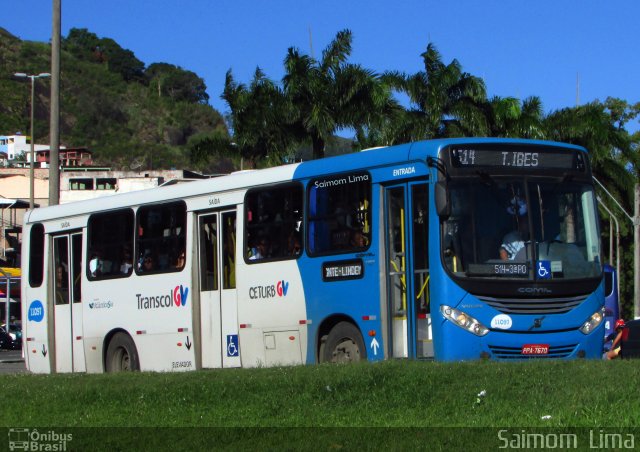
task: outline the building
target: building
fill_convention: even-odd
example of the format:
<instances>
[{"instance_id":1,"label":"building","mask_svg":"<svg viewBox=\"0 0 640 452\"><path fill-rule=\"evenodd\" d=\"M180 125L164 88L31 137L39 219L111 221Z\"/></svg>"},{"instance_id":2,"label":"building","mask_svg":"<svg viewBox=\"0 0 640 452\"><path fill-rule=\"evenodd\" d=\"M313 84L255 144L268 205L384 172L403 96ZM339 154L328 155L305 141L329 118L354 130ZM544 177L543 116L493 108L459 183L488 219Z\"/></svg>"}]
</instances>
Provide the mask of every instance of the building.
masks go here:
<instances>
[{"instance_id":1,"label":"building","mask_svg":"<svg viewBox=\"0 0 640 452\"><path fill-rule=\"evenodd\" d=\"M23 166L31 161L30 150L31 146L30 137L17 133L18 134L8 136L4 135L0 135L0 159L3 163L3 166L7 166L11 164L18 166ZM34 144L34 154L46 150L48 151L50 145ZM60 149L64 149L63 145Z\"/></svg>"},{"instance_id":2,"label":"building","mask_svg":"<svg viewBox=\"0 0 640 452\"><path fill-rule=\"evenodd\" d=\"M93 165L92 152L85 147L76 147L72 148L61 148L59 152L59 163L62 168L75 167L89 167ZM49 168L50 160L50 151L49 146L36 152L36 164L42 168Z\"/></svg>"},{"instance_id":3,"label":"building","mask_svg":"<svg viewBox=\"0 0 640 452\"><path fill-rule=\"evenodd\" d=\"M186 182L210 177L201 174L186 170L128 171L113 171L103 168L87 168L83 171L79 168L63 168L60 175L60 204L89 199L93 199L108 195L152 188L167 184Z\"/></svg>"},{"instance_id":4,"label":"building","mask_svg":"<svg viewBox=\"0 0 640 452\"><path fill-rule=\"evenodd\" d=\"M60 204L89 199L94 199L114 194L153 188L162 185L185 182L210 177L186 170L126 171L112 171L108 168L71 166L62 168L60 174L60 186L59 200ZM12 264L19 264L21 233L24 215L28 208L30 195L30 168L26 167L0 168L0 216L1 220L0 251L0 258ZM34 202L37 207L46 207L49 202L49 168L35 167L34 172ZM70 154L69 159L77 159L77 163L89 161L81 156L83 151L78 151L75 157ZM73 152L72 147L67 150ZM43 160L42 164L49 162Z\"/></svg>"}]
</instances>

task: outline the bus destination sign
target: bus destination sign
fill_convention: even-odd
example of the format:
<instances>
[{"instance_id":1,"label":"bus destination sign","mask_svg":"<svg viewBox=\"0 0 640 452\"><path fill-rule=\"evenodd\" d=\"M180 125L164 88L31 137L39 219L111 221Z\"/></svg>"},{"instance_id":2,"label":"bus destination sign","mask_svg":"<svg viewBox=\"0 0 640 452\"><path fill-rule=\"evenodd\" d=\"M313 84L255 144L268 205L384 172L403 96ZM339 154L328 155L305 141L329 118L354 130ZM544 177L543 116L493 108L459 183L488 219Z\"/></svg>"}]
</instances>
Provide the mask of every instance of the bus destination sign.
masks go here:
<instances>
[{"instance_id":1,"label":"bus destination sign","mask_svg":"<svg viewBox=\"0 0 640 452\"><path fill-rule=\"evenodd\" d=\"M450 148L451 161L454 168L476 168L481 167L523 169L551 169L584 170L584 157L578 151L557 151L551 152L533 148L509 149L511 148L495 149L469 146Z\"/></svg>"},{"instance_id":2,"label":"bus destination sign","mask_svg":"<svg viewBox=\"0 0 640 452\"><path fill-rule=\"evenodd\" d=\"M332 281L341 281L355 279L359 279L364 277L364 271L362 259L356 259L354 260L327 262L323 263L322 267L323 277L323 281L327 282Z\"/></svg>"}]
</instances>

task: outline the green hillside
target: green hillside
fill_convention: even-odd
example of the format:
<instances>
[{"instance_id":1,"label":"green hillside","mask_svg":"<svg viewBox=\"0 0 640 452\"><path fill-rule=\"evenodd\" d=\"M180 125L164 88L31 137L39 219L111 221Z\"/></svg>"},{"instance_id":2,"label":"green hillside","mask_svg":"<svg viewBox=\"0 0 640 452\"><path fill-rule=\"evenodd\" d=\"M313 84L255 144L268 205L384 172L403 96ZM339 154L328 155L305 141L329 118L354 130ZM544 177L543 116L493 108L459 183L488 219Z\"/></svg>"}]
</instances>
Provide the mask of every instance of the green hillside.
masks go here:
<instances>
[{"instance_id":1,"label":"green hillside","mask_svg":"<svg viewBox=\"0 0 640 452\"><path fill-rule=\"evenodd\" d=\"M60 93L60 144L68 146L85 146L93 151L96 163L127 170L134 161L143 162L143 168L193 167L189 161L188 140L195 135L216 133L227 136L228 132L221 114L209 106L204 81L194 73L166 63L156 63L146 66L129 50L121 48L115 41L107 38L100 38L86 30L72 29L67 37L62 38ZM12 76L16 72L35 74L50 71L51 48L48 43L23 41L0 28L0 134L29 133L30 84ZM50 79L37 79L36 84L35 117L35 137L37 143L48 143L50 95Z\"/></svg>"}]
</instances>

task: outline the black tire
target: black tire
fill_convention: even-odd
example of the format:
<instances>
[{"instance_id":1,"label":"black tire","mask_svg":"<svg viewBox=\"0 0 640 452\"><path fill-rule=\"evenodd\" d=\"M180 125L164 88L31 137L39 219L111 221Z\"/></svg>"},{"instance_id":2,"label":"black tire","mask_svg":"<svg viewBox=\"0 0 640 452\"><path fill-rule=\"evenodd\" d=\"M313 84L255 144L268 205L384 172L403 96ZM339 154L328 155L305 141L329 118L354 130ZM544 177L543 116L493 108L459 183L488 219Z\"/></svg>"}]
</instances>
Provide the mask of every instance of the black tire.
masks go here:
<instances>
[{"instance_id":1,"label":"black tire","mask_svg":"<svg viewBox=\"0 0 640 452\"><path fill-rule=\"evenodd\" d=\"M362 336L357 328L351 323L344 321L335 325L329 333L320 350L320 362L343 363L357 362L362 360L366 360L366 350Z\"/></svg>"},{"instance_id":2,"label":"black tire","mask_svg":"<svg viewBox=\"0 0 640 452\"><path fill-rule=\"evenodd\" d=\"M113 337L108 346L105 363L106 371L109 372L134 371L140 371L138 354L134 343L130 336L124 333L116 333Z\"/></svg>"}]
</instances>

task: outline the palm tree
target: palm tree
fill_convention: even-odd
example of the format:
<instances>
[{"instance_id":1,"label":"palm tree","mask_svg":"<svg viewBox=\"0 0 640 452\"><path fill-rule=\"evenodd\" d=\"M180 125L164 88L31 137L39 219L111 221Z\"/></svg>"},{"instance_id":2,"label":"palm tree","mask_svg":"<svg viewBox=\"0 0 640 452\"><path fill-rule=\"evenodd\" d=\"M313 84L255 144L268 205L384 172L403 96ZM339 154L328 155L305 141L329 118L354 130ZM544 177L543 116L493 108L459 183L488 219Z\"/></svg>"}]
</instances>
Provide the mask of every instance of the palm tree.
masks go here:
<instances>
[{"instance_id":1,"label":"palm tree","mask_svg":"<svg viewBox=\"0 0 640 452\"><path fill-rule=\"evenodd\" d=\"M489 136L500 137L542 139L544 138L542 103L539 98L534 96L526 99L521 103L518 99L511 97L502 98L495 95L486 103L484 107Z\"/></svg>"},{"instance_id":2,"label":"palm tree","mask_svg":"<svg viewBox=\"0 0 640 452\"><path fill-rule=\"evenodd\" d=\"M384 78L398 90L407 94L411 105L401 117L390 125L394 128L395 142L406 142L440 137L486 135L486 124L481 106L486 100L486 90L483 80L462 71L461 65L455 59L447 65L442 62L442 57L431 42L425 52L421 54L426 69L410 76L395 72L386 73Z\"/></svg>"},{"instance_id":3,"label":"palm tree","mask_svg":"<svg viewBox=\"0 0 640 452\"><path fill-rule=\"evenodd\" d=\"M380 83L378 76L371 71L354 64L348 64L347 60L351 53L352 34L348 29L337 33L336 37L323 52L320 62L294 48L289 48L285 61L284 91L295 113L292 124L293 133L299 141L311 141L314 158L323 158L325 151L325 146L329 138L339 129L351 127L357 130L374 122L383 110L392 108L395 102L392 98L390 89Z\"/></svg>"},{"instance_id":4,"label":"palm tree","mask_svg":"<svg viewBox=\"0 0 640 452\"><path fill-rule=\"evenodd\" d=\"M247 164L252 168L258 160L269 156L276 159L287 154L294 142L292 138L291 125L292 110L281 88L267 78L260 68L256 68L252 82L249 87L235 82L230 69L226 75L225 86L222 97L228 104L231 110L230 118L233 131L233 143L232 148L239 152L242 158L247 160Z\"/></svg>"}]
</instances>

